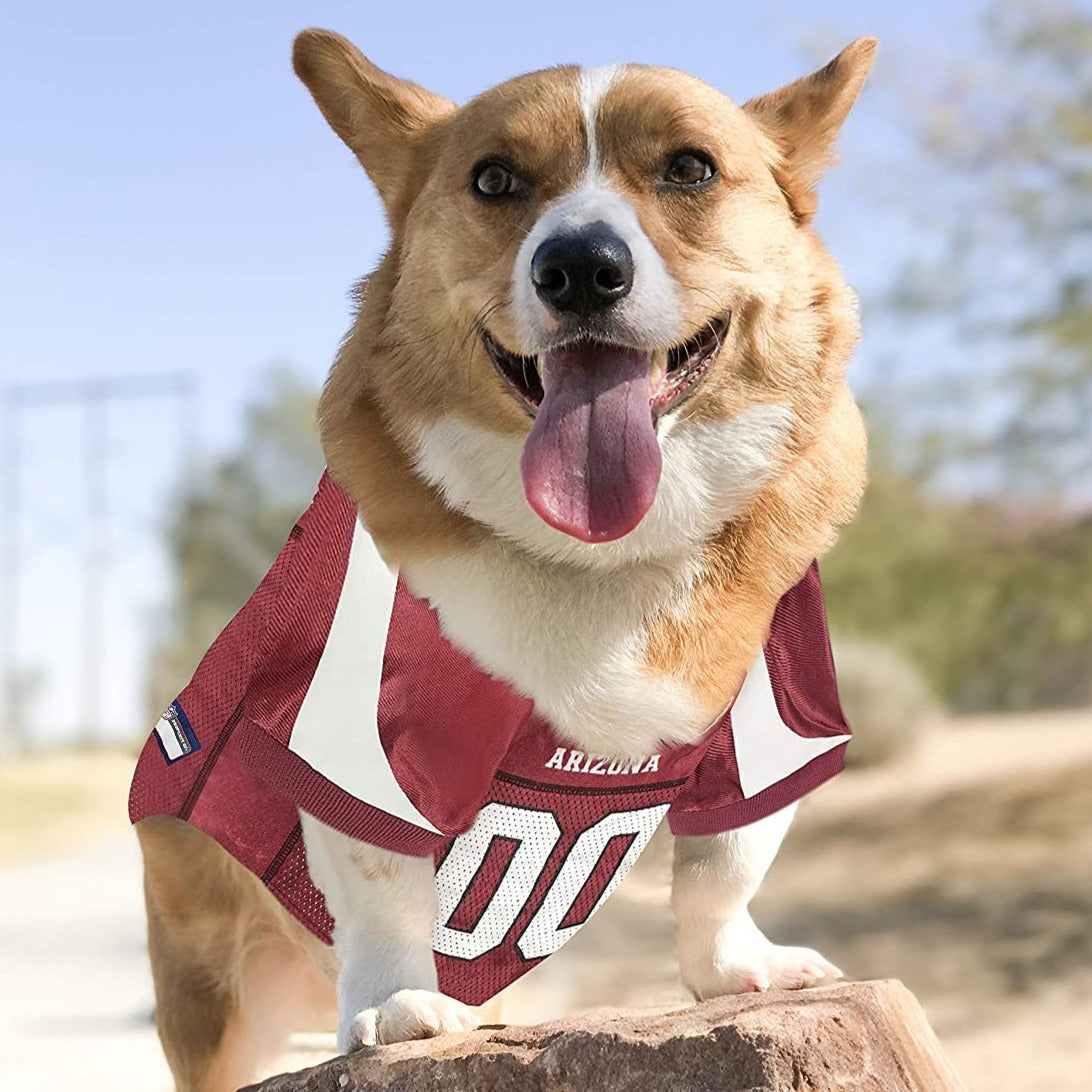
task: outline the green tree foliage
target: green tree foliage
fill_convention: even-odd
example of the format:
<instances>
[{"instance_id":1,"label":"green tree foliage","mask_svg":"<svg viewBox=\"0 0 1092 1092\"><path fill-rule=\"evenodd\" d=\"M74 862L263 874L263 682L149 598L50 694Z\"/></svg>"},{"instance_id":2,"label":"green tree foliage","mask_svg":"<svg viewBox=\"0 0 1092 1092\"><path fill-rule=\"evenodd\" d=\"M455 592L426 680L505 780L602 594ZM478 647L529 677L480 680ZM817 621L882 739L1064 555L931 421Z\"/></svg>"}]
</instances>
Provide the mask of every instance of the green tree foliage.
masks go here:
<instances>
[{"instance_id":1,"label":"green tree foliage","mask_svg":"<svg viewBox=\"0 0 1092 1092\"><path fill-rule=\"evenodd\" d=\"M324 465L315 422L317 392L281 368L264 383L265 392L248 412L241 440L235 450L194 472L182 486L165 531L172 577L172 601L151 666L149 684L150 707L158 712L188 680L201 656L260 581L283 544L293 524L309 502Z\"/></svg>"},{"instance_id":2,"label":"green tree foliage","mask_svg":"<svg viewBox=\"0 0 1092 1092\"><path fill-rule=\"evenodd\" d=\"M823 569L834 626L887 641L910 656L955 709L1004 709L1083 704L1092 701L1092 377L1092 10L1068 4L998 0L984 18L984 62L951 71L925 94L917 90L911 112L920 121L914 155L919 184L903 187L901 199L921 228L919 253L897 274L894 292L880 304L887 320L911 334L934 322L958 338L962 356L949 367L913 360L914 374L929 374L913 399L890 398L869 416L874 445L872 482L857 522L846 531Z\"/></svg>"},{"instance_id":3,"label":"green tree foliage","mask_svg":"<svg viewBox=\"0 0 1092 1092\"><path fill-rule=\"evenodd\" d=\"M912 658L938 693L956 710L1017 709L1081 705L1092 702L1092 517L1053 519L986 500L971 503L940 500L928 488L879 461L859 515L823 564L823 576L833 630L890 643Z\"/></svg>"},{"instance_id":4,"label":"green tree foliage","mask_svg":"<svg viewBox=\"0 0 1092 1092\"><path fill-rule=\"evenodd\" d=\"M1044 489L1067 491L1088 500L1090 491L1079 487L1074 476L1092 472L1092 169L1092 10L1086 5L1035 0L997 0L982 23L986 61L948 72L925 104L916 142L921 186L907 187L906 195L928 194L929 208L918 208L927 249L903 269L888 304L909 319L953 321L966 349L965 361L945 375L934 409L949 422L945 458L958 457L988 471L992 482L1033 496Z\"/></svg>"}]
</instances>

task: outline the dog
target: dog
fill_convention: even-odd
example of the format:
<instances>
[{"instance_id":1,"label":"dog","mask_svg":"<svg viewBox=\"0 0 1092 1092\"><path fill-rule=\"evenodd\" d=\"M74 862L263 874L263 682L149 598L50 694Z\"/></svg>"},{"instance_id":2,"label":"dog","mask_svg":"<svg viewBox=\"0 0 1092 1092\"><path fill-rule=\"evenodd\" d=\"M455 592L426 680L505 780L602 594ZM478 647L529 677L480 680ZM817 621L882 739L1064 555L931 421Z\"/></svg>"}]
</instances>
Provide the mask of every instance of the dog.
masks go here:
<instances>
[{"instance_id":1,"label":"dog","mask_svg":"<svg viewBox=\"0 0 1092 1092\"><path fill-rule=\"evenodd\" d=\"M144 854L149 943L160 1037L180 1091L218 1092L245 1084L291 1029L336 1018L341 1050L473 1028L477 1005L560 946L606 898L666 815L676 836L673 893L682 980L695 997L814 985L842 974L818 952L769 942L747 911L804 794L838 771L846 744L815 564L856 509L865 480L865 429L843 377L859 335L855 297L813 229L816 184L873 62L875 40L858 39L818 72L739 106L694 76L655 67L555 68L511 79L462 106L378 69L338 34L309 29L296 38L293 67L378 190L390 224L390 249L359 290L359 308L321 396L318 419L329 472L274 567L152 732L138 765L129 806Z\"/></svg>"}]
</instances>

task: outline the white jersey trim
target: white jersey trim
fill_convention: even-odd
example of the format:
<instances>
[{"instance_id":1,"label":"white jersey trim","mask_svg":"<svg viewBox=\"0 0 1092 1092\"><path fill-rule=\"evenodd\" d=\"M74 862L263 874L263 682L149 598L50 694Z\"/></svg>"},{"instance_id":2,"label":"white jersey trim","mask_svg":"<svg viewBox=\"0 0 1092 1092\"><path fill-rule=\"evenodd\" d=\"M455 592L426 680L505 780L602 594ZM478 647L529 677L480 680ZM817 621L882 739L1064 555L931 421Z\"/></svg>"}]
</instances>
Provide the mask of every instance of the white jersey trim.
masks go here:
<instances>
[{"instance_id":1,"label":"white jersey trim","mask_svg":"<svg viewBox=\"0 0 1092 1092\"><path fill-rule=\"evenodd\" d=\"M398 575L387 567L367 530L356 520L345 575L326 644L292 730L288 748L335 785L365 803L427 831L441 834L414 806L395 777L381 743L378 730L378 709L383 661Z\"/></svg>"},{"instance_id":2,"label":"white jersey trim","mask_svg":"<svg viewBox=\"0 0 1092 1092\"><path fill-rule=\"evenodd\" d=\"M812 738L797 735L783 720L778 709L763 651L749 670L731 711L731 724L740 786L745 798L750 798L794 773L813 760L851 738L849 734Z\"/></svg>"}]
</instances>

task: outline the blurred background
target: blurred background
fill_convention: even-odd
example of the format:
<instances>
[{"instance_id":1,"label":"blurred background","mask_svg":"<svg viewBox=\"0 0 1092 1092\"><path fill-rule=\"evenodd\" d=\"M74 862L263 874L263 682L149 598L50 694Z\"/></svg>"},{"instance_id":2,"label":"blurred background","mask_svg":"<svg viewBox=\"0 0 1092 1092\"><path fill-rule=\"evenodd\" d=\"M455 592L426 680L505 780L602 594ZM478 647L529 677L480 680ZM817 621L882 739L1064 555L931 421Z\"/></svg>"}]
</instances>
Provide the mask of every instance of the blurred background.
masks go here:
<instances>
[{"instance_id":1,"label":"blurred background","mask_svg":"<svg viewBox=\"0 0 1092 1092\"><path fill-rule=\"evenodd\" d=\"M1074 0L925 0L915 5L777 0L758 6L692 0L683 13L659 3L377 7L347 0L196 0L183 4L9 0L0 11L0 209L0 996L0 1071L5 1087L68 1088L75 1066L88 1088L168 1088L152 1029L137 857L124 806L134 756L156 716L266 570L322 471L313 418L317 392L349 319L348 287L375 264L385 244L381 207L352 157L326 127L287 63L292 34L309 24L343 31L380 65L460 101L512 74L558 62L644 61L691 70L741 101L811 70L856 36L874 33L882 44L875 72L839 143L844 162L822 183L818 228L861 296L865 339L850 374L872 435L872 482L860 514L823 566L842 689L856 733L852 769L808 801L759 901L758 918L775 939L816 945L854 976L900 977L917 993L972 1090L1085 1089L1092 1056L1092 300L1092 8ZM658 1005L681 999L671 956L665 837L576 941L510 991L504 1018L527 1021L601 1004Z\"/></svg>"}]
</instances>

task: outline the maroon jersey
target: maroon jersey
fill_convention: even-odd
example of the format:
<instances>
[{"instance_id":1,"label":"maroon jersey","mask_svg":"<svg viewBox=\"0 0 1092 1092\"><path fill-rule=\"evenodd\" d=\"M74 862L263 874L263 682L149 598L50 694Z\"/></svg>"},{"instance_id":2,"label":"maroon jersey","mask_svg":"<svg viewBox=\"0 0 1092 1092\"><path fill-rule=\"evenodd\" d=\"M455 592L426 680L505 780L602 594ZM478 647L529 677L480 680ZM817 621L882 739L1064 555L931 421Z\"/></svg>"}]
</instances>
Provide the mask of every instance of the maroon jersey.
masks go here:
<instances>
[{"instance_id":1,"label":"maroon jersey","mask_svg":"<svg viewBox=\"0 0 1092 1092\"><path fill-rule=\"evenodd\" d=\"M300 810L353 837L403 854L435 857L439 911L433 938L440 990L467 1003L479 1005L564 944L597 909L626 874L665 816L676 835L713 834L749 824L793 802L841 769L849 733L840 710L816 566L777 605L770 634L732 704L700 742L621 762L575 749L510 685L489 675L442 635L435 612L386 567L346 495L325 475L314 500L254 594L207 652L190 683L160 718L142 752L130 793L131 820L158 814L178 816L204 830L257 875L302 923L329 944L334 923L309 878L299 826Z\"/></svg>"}]
</instances>

